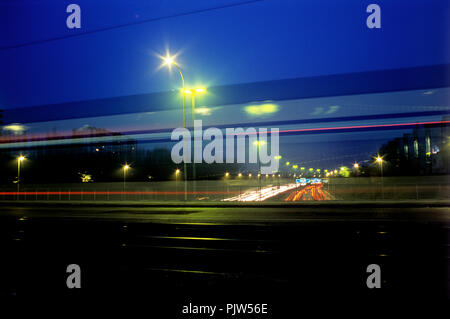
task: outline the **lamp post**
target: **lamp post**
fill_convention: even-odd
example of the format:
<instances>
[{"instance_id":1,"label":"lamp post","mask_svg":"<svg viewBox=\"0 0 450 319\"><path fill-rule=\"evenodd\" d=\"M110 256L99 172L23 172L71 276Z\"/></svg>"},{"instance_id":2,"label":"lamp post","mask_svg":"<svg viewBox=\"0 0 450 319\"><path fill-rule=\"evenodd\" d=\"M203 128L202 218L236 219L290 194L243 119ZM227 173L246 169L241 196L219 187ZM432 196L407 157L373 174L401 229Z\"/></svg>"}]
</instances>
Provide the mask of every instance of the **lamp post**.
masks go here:
<instances>
[{"instance_id":1,"label":"lamp post","mask_svg":"<svg viewBox=\"0 0 450 319\"><path fill-rule=\"evenodd\" d=\"M122 168L123 170L123 190L125 193L126 185L126 174L128 170L131 167L127 164L125 164L125 166L124 164Z\"/></svg>"},{"instance_id":2,"label":"lamp post","mask_svg":"<svg viewBox=\"0 0 450 319\"><path fill-rule=\"evenodd\" d=\"M23 155L19 155L21 156L17 157L18 170L17 185L17 196L19 196L20 188L20 178L21 162L22 162L26 159Z\"/></svg>"},{"instance_id":3,"label":"lamp post","mask_svg":"<svg viewBox=\"0 0 450 319\"><path fill-rule=\"evenodd\" d=\"M264 141L259 141L259 138L258 140L254 142L254 144L257 148L257 155L258 169L258 173L262 173L260 171L260 162L259 157L260 157L259 155L260 147L266 144L266 142Z\"/></svg>"},{"instance_id":4,"label":"lamp post","mask_svg":"<svg viewBox=\"0 0 450 319\"><path fill-rule=\"evenodd\" d=\"M258 176L259 188L260 200L261 198L261 180L260 175L261 177L260 162L260 157L259 153L260 151L260 147L266 143L265 141L259 141L259 138L258 140L254 142L254 146L255 144L257 148L257 153L258 171Z\"/></svg>"},{"instance_id":5,"label":"lamp post","mask_svg":"<svg viewBox=\"0 0 450 319\"><path fill-rule=\"evenodd\" d=\"M359 170L359 165L356 161L353 165L353 166L355 170L355 176L358 176Z\"/></svg>"},{"instance_id":6,"label":"lamp post","mask_svg":"<svg viewBox=\"0 0 450 319\"><path fill-rule=\"evenodd\" d=\"M178 176L180 173L180 169L176 169L175 173L176 187L177 199L178 201Z\"/></svg>"},{"instance_id":7,"label":"lamp post","mask_svg":"<svg viewBox=\"0 0 450 319\"><path fill-rule=\"evenodd\" d=\"M376 161L379 165L380 166L381 180L382 195L382 199L384 199L384 188L383 171L383 162L384 162L383 158L378 155L377 154Z\"/></svg>"},{"instance_id":8,"label":"lamp post","mask_svg":"<svg viewBox=\"0 0 450 319\"><path fill-rule=\"evenodd\" d=\"M178 65L174 60L174 57L173 57L168 54L167 53L166 57L162 57L163 60L165 65L166 65L170 68L171 65L174 65L177 69L180 75L182 82L182 100L183 120L183 128L186 128L186 124L185 99L185 88L184 77L182 73L181 69ZM187 199L187 179L186 158L185 154L186 150L185 139L183 139L183 153L184 175L184 196L185 202Z\"/></svg>"},{"instance_id":9,"label":"lamp post","mask_svg":"<svg viewBox=\"0 0 450 319\"><path fill-rule=\"evenodd\" d=\"M197 179L196 178L195 159L195 102L196 94L200 94L205 92L206 90L205 88L199 87L201 88L189 89L183 90L183 94L191 94L192 98L192 113L193 133L193 160L192 164L193 180Z\"/></svg>"}]
</instances>

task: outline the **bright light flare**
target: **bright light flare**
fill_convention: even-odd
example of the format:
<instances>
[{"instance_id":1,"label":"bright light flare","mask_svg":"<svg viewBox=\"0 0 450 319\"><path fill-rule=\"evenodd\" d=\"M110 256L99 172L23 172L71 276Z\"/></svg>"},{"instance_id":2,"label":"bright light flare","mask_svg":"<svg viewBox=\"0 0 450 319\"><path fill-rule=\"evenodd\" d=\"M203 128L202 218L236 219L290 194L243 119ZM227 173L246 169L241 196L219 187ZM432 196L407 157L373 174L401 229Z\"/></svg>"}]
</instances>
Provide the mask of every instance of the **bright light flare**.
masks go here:
<instances>
[{"instance_id":1,"label":"bright light flare","mask_svg":"<svg viewBox=\"0 0 450 319\"><path fill-rule=\"evenodd\" d=\"M4 131L9 131L15 133L13 134L19 135L23 133L23 132L27 130L27 126L17 123L12 123L14 124L5 125L3 128Z\"/></svg>"},{"instance_id":2,"label":"bright light flare","mask_svg":"<svg viewBox=\"0 0 450 319\"><path fill-rule=\"evenodd\" d=\"M158 54L155 55L160 58L162 61L162 62L158 69L165 67L168 67L170 70L172 66L178 66L177 61L176 63L176 58L178 54L175 54L173 55L168 52L167 51L165 56Z\"/></svg>"},{"instance_id":3,"label":"bright light flare","mask_svg":"<svg viewBox=\"0 0 450 319\"><path fill-rule=\"evenodd\" d=\"M197 107L199 108L195 108L195 114L199 114L204 116L208 116L212 114L212 112L211 108L205 107Z\"/></svg>"},{"instance_id":4,"label":"bright light flare","mask_svg":"<svg viewBox=\"0 0 450 319\"><path fill-rule=\"evenodd\" d=\"M268 104L256 105L250 105L245 107L244 109L247 114L254 116L271 114L277 112L279 108L280 107L276 104L266 103Z\"/></svg>"},{"instance_id":5,"label":"bright light flare","mask_svg":"<svg viewBox=\"0 0 450 319\"><path fill-rule=\"evenodd\" d=\"M198 88L192 89L191 88L185 89L184 92L186 94L197 94L206 92L206 89L202 87Z\"/></svg>"},{"instance_id":6,"label":"bright light flare","mask_svg":"<svg viewBox=\"0 0 450 319\"><path fill-rule=\"evenodd\" d=\"M260 146L267 144L266 143L266 142L262 140L260 141L254 141L253 145L254 143L254 145L259 147Z\"/></svg>"}]
</instances>

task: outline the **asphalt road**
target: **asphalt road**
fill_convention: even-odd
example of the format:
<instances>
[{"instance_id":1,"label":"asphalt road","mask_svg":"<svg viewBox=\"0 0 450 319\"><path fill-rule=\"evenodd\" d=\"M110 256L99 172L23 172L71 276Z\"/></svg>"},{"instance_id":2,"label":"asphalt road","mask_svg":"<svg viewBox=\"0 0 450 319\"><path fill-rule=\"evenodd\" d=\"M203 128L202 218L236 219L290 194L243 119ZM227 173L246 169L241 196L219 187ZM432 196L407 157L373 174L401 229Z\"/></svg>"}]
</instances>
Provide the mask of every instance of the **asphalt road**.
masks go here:
<instances>
[{"instance_id":1,"label":"asphalt road","mask_svg":"<svg viewBox=\"0 0 450 319\"><path fill-rule=\"evenodd\" d=\"M97 299L111 297L130 300L145 300L147 305L167 315L157 317L178 318L183 304L267 303L274 319L294 312L299 302L336 300L373 302L381 300L388 301L401 299L427 301L447 301L449 296L449 258L450 236L449 229L450 211L448 207L385 207L371 208L367 205L268 207L239 207L133 206L45 205L13 203L2 203L0 207L0 239L2 258L0 269L2 295L6 298L43 298L47 300L81 298ZM66 266L77 263L81 268L82 289L68 289L66 285ZM381 268L381 289L369 289L365 283L368 276L366 269L369 264L378 264Z\"/></svg>"}]
</instances>

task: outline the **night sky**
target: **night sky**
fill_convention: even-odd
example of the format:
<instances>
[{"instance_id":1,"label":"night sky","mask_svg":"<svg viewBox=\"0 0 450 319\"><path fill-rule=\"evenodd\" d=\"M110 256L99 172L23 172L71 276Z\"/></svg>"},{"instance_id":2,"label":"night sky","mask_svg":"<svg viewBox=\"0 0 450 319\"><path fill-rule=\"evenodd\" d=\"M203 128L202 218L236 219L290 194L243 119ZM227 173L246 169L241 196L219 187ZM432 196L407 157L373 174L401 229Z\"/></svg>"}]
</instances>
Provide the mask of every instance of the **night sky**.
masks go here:
<instances>
[{"instance_id":1,"label":"night sky","mask_svg":"<svg viewBox=\"0 0 450 319\"><path fill-rule=\"evenodd\" d=\"M165 70L156 71L161 61L154 56L158 53L164 54L166 49L179 54L179 62L185 70L186 82L191 83L201 82L210 86L311 76L450 63L450 3L445 0L376 0L382 10L382 29L368 29L365 24L367 16L365 9L372 1L351 0L343 1L328 0L290 1L267 0L191 14L186 13L241 2L237 0L193 1L176 0L166 1L129 1L83 0L71 1L49 0L0 1L0 106L7 108L163 91L180 86L177 74L168 75ZM167 18L150 22L82 36L16 48L7 47L30 42L94 31L99 29L161 17ZM65 8L70 2L79 4L82 11L81 29L68 29L65 23L67 15ZM168 18L183 13L187 15Z\"/></svg>"},{"instance_id":2,"label":"night sky","mask_svg":"<svg viewBox=\"0 0 450 319\"><path fill-rule=\"evenodd\" d=\"M0 108L9 109L58 103L170 91L181 87L178 73L159 68L161 61L156 54L174 53L183 70L188 87L201 84L208 87L265 81L437 65L450 63L450 3L446 0L371 0L251 1L200 0L194 1L173 0L169 1L41 0L0 1ZM427 90L381 96L373 95L306 100L285 106L286 102L279 102L280 110L271 120L280 121L284 118L316 118L333 115L324 113L335 105L334 116L342 116L435 110L450 110L448 89ZM105 117L28 125L31 132L54 129L67 130L85 125L94 125L119 130L133 129L145 127L143 114L113 119L108 116L108 107L103 105ZM81 8L81 29L69 30L66 26L66 5L77 2ZM382 29L367 29L366 24L366 8L371 2L381 6ZM149 117L148 130L161 123L170 127L177 126L170 120L176 116L160 110L162 105L155 105L159 114ZM220 115L220 121L231 124L252 121L257 122L270 119L245 118L245 113L238 117L230 111ZM368 133L357 137L341 136L340 141L372 139ZM327 140L336 140L336 136L324 140L323 149L316 144L318 158L328 146ZM404 133L397 131L376 138L386 140ZM290 138L283 143L304 143L308 141ZM349 150L335 149L333 156L338 157ZM377 149L375 144L361 153ZM57 110L64 119L64 108ZM148 106L145 115L152 111L152 105ZM217 122L216 118L208 124L213 125ZM156 121L158 116L167 120ZM392 123L389 119L379 123ZM299 152L291 157L300 157ZM410 121L423 119L404 119Z\"/></svg>"}]
</instances>

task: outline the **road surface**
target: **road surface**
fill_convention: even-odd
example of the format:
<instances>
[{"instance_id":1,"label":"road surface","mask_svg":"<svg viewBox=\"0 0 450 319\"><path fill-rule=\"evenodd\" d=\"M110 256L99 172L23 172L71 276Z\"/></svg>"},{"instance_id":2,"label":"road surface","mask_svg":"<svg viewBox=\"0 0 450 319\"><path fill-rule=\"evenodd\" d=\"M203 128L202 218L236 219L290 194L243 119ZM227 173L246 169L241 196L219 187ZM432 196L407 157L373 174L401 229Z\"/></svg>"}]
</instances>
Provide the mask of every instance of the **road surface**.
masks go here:
<instances>
[{"instance_id":1,"label":"road surface","mask_svg":"<svg viewBox=\"0 0 450 319\"><path fill-rule=\"evenodd\" d=\"M450 237L449 229L450 211L448 207L385 207L373 208L353 205L333 206L254 207L200 206L173 206L53 205L28 205L19 202L0 204L0 241L2 249L1 278L1 292L4 297L37 297L49 300L79 298L121 298L146 301L146 305L166 314L168 318L178 318L181 306L192 301L202 304L251 303L267 303L275 319L295 312L298 301L359 300L367 301L407 299L445 301L448 297L448 265ZM79 264L82 272L82 289L68 289L66 285L66 269L69 264ZM371 264L379 264L382 272L381 289L367 289L367 268Z\"/></svg>"}]
</instances>

